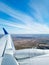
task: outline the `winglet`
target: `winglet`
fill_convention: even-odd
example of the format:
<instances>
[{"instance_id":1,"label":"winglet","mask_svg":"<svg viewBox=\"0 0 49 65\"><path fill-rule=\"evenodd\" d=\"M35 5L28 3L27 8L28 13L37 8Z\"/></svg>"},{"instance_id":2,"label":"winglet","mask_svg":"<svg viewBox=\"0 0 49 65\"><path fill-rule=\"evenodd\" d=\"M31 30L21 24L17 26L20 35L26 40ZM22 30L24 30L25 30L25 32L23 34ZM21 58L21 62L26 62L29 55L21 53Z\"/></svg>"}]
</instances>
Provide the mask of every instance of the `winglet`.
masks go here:
<instances>
[{"instance_id":1,"label":"winglet","mask_svg":"<svg viewBox=\"0 0 49 65\"><path fill-rule=\"evenodd\" d=\"M9 33L5 30L5 29L4 27L3 30L6 35L7 34Z\"/></svg>"}]
</instances>

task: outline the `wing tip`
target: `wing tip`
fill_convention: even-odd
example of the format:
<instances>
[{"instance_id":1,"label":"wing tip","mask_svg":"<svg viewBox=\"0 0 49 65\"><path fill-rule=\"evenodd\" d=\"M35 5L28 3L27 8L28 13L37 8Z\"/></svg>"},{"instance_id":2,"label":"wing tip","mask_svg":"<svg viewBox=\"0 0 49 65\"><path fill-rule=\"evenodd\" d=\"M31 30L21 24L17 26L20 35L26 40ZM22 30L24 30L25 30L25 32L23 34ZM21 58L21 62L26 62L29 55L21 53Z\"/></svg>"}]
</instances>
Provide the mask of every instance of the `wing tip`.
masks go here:
<instances>
[{"instance_id":1,"label":"wing tip","mask_svg":"<svg viewBox=\"0 0 49 65\"><path fill-rule=\"evenodd\" d=\"M5 30L5 29L4 27L3 30L5 35L9 33Z\"/></svg>"}]
</instances>

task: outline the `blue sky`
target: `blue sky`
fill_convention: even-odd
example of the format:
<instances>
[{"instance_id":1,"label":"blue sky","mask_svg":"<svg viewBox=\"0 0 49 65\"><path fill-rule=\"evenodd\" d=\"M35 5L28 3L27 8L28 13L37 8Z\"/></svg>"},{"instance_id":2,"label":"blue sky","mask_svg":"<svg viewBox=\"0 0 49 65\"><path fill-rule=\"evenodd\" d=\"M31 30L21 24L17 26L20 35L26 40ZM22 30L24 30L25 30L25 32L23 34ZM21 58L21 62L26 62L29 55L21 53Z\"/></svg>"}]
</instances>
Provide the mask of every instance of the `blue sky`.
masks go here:
<instances>
[{"instance_id":1,"label":"blue sky","mask_svg":"<svg viewBox=\"0 0 49 65\"><path fill-rule=\"evenodd\" d=\"M2 33L3 35L3 29L2 31L3 26L10 34L49 34L49 0L0 0L0 35Z\"/></svg>"}]
</instances>

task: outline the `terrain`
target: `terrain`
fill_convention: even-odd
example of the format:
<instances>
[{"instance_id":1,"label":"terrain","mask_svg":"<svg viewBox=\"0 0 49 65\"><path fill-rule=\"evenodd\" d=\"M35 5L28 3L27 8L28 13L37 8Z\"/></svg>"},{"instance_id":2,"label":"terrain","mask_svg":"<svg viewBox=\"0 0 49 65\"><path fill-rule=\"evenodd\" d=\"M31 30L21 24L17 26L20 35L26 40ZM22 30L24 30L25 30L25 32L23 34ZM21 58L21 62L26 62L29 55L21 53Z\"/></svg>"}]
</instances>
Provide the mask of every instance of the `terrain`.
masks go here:
<instances>
[{"instance_id":1,"label":"terrain","mask_svg":"<svg viewBox=\"0 0 49 65\"><path fill-rule=\"evenodd\" d=\"M45 34L41 35L23 35L19 36L21 35L17 36L18 35L12 36L12 38L16 49L21 49L28 48L32 48L45 49L49 49L49 35L43 35Z\"/></svg>"}]
</instances>

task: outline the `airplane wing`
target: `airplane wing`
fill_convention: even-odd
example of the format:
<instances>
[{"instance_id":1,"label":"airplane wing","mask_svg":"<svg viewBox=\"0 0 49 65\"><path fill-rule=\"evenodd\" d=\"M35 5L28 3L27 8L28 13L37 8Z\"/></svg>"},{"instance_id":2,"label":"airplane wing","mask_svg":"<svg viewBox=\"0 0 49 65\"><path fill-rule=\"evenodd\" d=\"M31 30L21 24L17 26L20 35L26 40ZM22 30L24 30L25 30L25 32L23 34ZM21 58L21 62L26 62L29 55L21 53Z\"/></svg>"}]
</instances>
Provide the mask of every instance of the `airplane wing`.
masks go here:
<instances>
[{"instance_id":1,"label":"airplane wing","mask_svg":"<svg viewBox=\"0 0 49 65\"><path fill-rule=\"evenodd\" d=\"M0 65L19 65L17 61L17 59L16 61L13 55L14 52L12 52L16 50L15 49L11 38L10 34L7 33L5 29L3 29L6 34L6 35L1 38L0 41Z\"/></svg>"},{"instance_id":2,"label":"airplane wing","mask_svg":"<svg viewBox=\"0 0 49 65\"><path fill-rule=\"evenodd\" d=\"M12 54L12 56L15 50L15 48L13 42L11 38L11 36L12 35L8 34L8 32L3 28L5 34L0 40L0 56L2 56L6 53L7 54Z\"/></svg>"},{"instance_id":3,"label":"airplane wing","mask_svg":"<svg viewBox=\"0 0 49 65\"><path fill-rule=\"evenodd\" d=\"M8 54L6 54L3 58L1 64L2 65L20 65L18 63L12 55Z\"/></svg>"},{"instance_id":4,"label":"airplane wing","mask_svg":"<svg viewBox=\"0 0 49 65\"><path fill-rule=\"evenodd\" d=\"M15 51L15 48L12 40L10 35L8 33L7 38L7 43L5 53L12 54L13 55Z\"/></svg>"},{"instance_id":5,"label":"airplane wing","mask_svg":"<svg viewBox=\"0 0 49 65\"><path fill-rule=\"evenodd\" d=\"M4 53L6 45L6 36L5 36L1 38L0 41L0 57L2 57Z\"/></svg>"},{"instance_id":6,"label":"airplane wing","mask_svg":"<svg viewBox=\"0 0 49 65\"><path fill-rule=\"evenodd\" d=\"M3 36L0 40L0 57L1 57L6 53L11 54L9 53L13 54L15 50L12 40L10 37L9 33L8 35Z\"/></svg>"}]
</instances>

